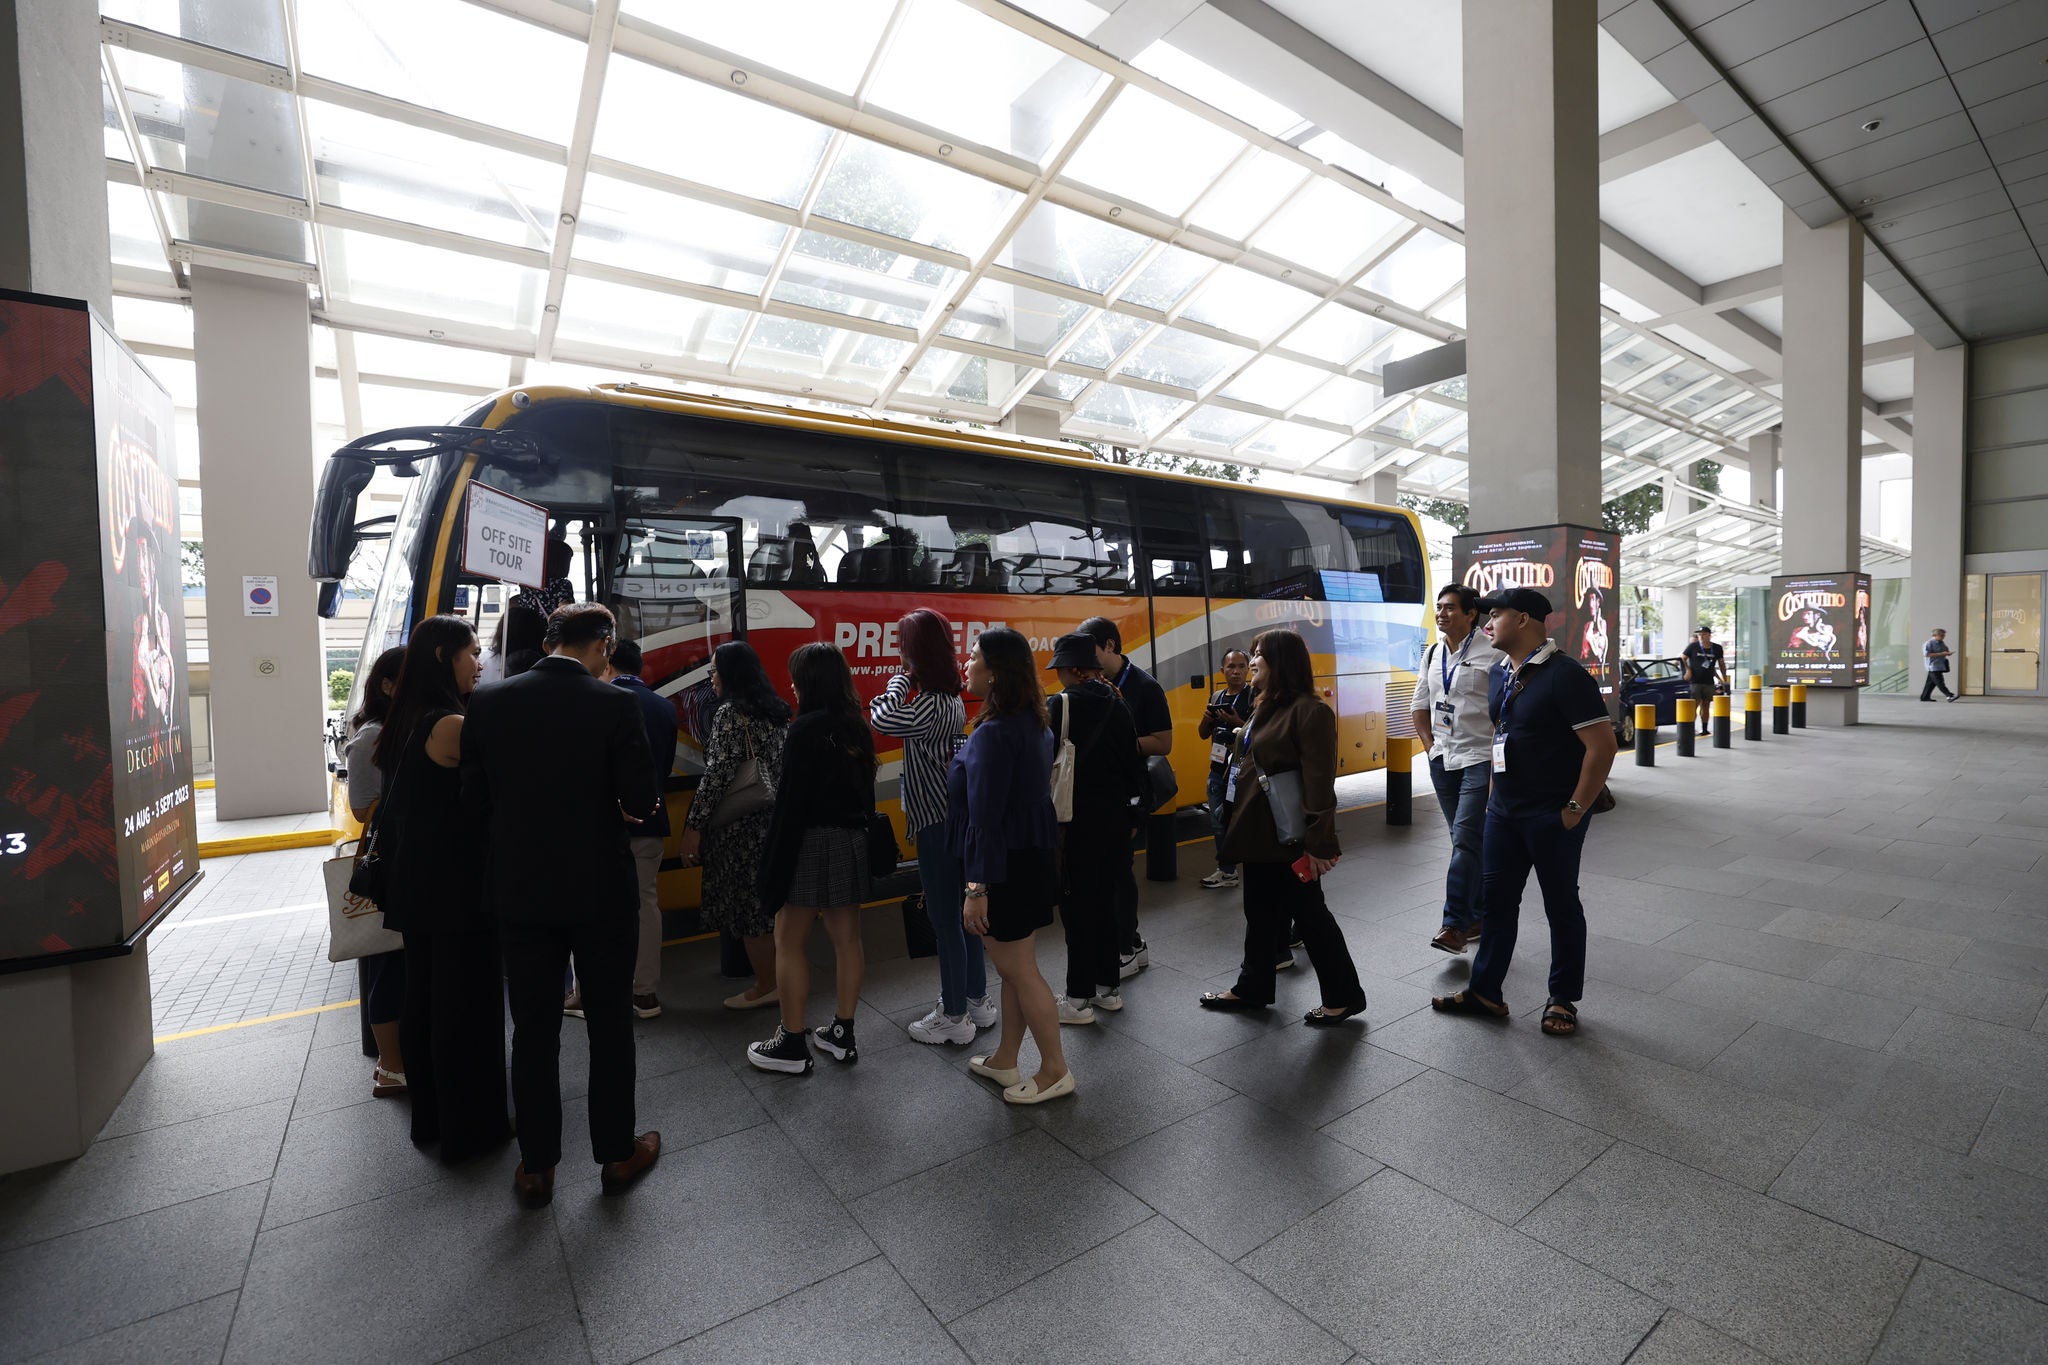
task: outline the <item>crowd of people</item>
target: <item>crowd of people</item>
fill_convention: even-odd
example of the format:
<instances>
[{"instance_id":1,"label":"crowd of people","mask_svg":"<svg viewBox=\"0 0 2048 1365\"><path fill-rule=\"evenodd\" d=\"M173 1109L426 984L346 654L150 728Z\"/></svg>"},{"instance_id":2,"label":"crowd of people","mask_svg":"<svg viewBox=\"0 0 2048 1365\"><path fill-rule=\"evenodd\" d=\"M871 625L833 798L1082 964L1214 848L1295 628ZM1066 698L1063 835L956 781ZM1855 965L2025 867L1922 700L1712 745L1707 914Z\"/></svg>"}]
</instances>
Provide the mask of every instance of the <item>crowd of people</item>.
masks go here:
<instances>
[{"instance_id":1,"label":"crowd of people","mask_svg":"<svg viewBox=\"0 0 2048 1365\"><path fill-rule=\"evenodd\" d=\"M708 669L717 704L704 737L703 773L678 841L681 864L701 868L705 919L743 947L753 981L723 1002L731 1010L774 1009L775 1028L744 1051L753 1068L796 1075L858 1060L857 1017L865 964L858 912L895 841L877 807L877 734L901 744L901 802L938 958L938 1000L908 1031L920 1044L973 1047L970 1072L996 1082L1006 1103L1033 1105L1076 1093L1060 1030L1124 1009L1122 982L1150 963L1137 915L1133 837L1158 805L1174 731L1163 688L1125 655L1116 623L1095 617L1058 641L1044 670L1019 632L998 626L975 636L963 668L945 617L919 608L897 623L901 668L865 707L840 649L810 642L789 656L786 700L748 643L720 644ZM480 687L486 653L467 619L438 615L373 666L348 750L349 800L389 863L381 909L404 949L363 960L364 1014L375 1096L409 1096L413 1139L457 1161L517 1140L516 1194L530 1208L549 1203L562 1150L558 1043L564 1015L584 1020L589 1042L588 1131L604 1190L621 1192L659 1158L660 1134L636 1131L633 1020L661 1013L658 875L669 827L664 793L677 748L676 708L641 681L642 654L600 604L547 604L537 648L495 642L500 678ZM1442 592L1413 707L1454 845L1436 947L1454 955L1480 943L1468 988L1433 1001L1436 1010L1501 1019L1523 888L1532 869L1543 891L1554 948L1544 1032L1575 1032L1586 946L1576 864L1616 746L1596 682L1542 634L1549 602L1527 588L1484 599L1458 586ZM1325 1028L1363 1015L1367 996L1323 883L1337 863L1337 717L1318 694L1308 643L1276 628L1224 656L1223 685L1202 712L1217 867L1202 886L1242 889L1245 949L1235 984L1198 997L1208 1010L1260 1011L1274 1004L1276 975L1305 951L1322 999L1303 1022ZM834 950L832 1017L811 1023L809 939L820 920ZM1058 916L1067 953L1058 994L1039 969L1035 937ZM504 1087L509 1002L511 1107ZM1024 1069L1027 1033L1039 1064Z\"/></svg>"}]
</instances>

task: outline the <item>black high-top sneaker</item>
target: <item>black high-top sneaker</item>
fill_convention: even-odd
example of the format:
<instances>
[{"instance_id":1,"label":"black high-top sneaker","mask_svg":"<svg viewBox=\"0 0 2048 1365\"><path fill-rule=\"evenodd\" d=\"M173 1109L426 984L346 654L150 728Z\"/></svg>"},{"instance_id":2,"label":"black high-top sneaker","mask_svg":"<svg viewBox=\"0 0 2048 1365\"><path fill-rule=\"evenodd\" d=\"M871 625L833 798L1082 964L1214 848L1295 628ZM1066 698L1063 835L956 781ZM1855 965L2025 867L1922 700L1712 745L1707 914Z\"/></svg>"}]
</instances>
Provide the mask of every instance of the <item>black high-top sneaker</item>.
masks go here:
<instances>
[{"instance_id":1,"label":"black high-top sneaker","mask_svg":"<svg viewBox=\"0 0 2048 1365\"><path fill-rule=\"evenodd\" d=\"M806 1074L813 1069L814 1063L803 1032L792 1033L779 1024L771 1039L750 1044L747 1050L747 1061L757 1069L792 1074Z\"/></svg>"},{"instance_id":2,"label":"black high-top sneaker","mask_svg":"<svg viewBox=\"0 0 2048 1365\"><path fill-rule=\"evenodd\" d=\"M831 1024L812 1030L810 1035L816 1045L841 1063L854 1063L859 1061L852 1018L835 1018Z\"/></svg>"}]
</instances>

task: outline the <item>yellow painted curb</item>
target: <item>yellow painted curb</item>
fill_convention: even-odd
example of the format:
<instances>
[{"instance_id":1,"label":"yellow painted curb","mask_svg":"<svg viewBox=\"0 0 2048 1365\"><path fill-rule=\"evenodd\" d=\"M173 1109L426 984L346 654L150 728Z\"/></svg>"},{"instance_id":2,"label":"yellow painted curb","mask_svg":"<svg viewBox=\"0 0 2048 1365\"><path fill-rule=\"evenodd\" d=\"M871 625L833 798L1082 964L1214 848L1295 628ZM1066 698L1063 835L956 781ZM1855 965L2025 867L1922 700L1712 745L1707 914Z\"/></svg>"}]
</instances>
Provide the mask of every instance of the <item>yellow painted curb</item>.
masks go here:
<instances>
[{"instance_id":1,"label":"yellow painted curb","mask_svg":"<svg viewBox=\"0 0 2048 1365\"><path fill-rule=\"evenodd\" d=\"M210 790L215 788L215 779L211 778L201 778L195 780L193 785L196 790Z\"/></svg>"},{"instance_id":2,"label":"yellow painted curb","mask_svg":"<svg viewBox=\"0 0 2048 1365\"><path fill-rule=\"evenodd\" d=\"M330 846L342 837L340 830L324 829L200 842L199 852L202 859L272 851Z\"/></svg>"},{"instance_id":3,"label":"yellow painted curb","mask_svg":"<svg viewBox=\"0 0 2048 1365\"><path fill-rule=\"evenodd\" d=\"M252 1019L221 1024L154 1037L152 1042L159 1044L200 1036L255 1026L288 1019L356 1007L361 1001L353 1000L339 1002Z\"/></svg>"}]
</instances>

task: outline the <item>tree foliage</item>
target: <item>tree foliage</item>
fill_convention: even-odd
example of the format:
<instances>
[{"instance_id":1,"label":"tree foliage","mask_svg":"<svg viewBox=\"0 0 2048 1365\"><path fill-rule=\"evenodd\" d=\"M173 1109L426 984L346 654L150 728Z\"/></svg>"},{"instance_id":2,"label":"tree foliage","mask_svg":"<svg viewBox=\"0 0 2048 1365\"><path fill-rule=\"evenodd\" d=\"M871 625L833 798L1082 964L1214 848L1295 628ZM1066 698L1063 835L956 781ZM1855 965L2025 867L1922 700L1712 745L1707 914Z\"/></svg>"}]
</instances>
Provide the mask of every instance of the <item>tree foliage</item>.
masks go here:
<instances>
[{"instance_id":1,"label":"tree foliage","mask_svg":"<svg viewBox=\"0 0 2048 1365\"><path fill-rule=\"evenodd\" d=\"M1231 463L1204 461L1196 457L1160 452L1138 452L1124 446L1088 441L1078 442L1091 451L1096 459L1110 463L1185 474L1192 476L1246 484L1256 483L1259 471L1253 467Z\"/></svg>"},{"instance_id":2,"label":"tree foliage","mask_svg":"<svg viewBox=\"0 0 2048 1365\"><path fill-rule=\"evenodd\" d=\"M1401 505L1421 516L1428 517L1451 526L1461 533L1469 530L1469 506L1463 502L1407 495L1400 499Z\"/></svg>"}]
</instances>

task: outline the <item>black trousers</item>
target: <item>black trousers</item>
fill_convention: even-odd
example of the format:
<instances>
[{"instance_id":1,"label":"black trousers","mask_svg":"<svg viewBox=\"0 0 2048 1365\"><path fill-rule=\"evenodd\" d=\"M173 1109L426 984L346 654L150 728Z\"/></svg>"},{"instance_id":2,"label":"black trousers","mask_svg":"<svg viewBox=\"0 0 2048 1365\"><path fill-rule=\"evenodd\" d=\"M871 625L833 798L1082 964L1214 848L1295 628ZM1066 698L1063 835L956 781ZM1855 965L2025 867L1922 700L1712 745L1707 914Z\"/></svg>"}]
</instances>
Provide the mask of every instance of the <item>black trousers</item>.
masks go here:
<instances>
[{"instance_id":1,"label":"black trousers","mask_svg":"<svg viewBox=\"0 0 2048 1365\"><path fill-rule=\"evenodd\" d=\"M1126 858L1113 884L1112 907L1114 918L1116 942L1120 953L1134 951L1142 941L1138 923L1138 893L1134 860Z\"/></svg>"},{"instance_id":2,"label":"black trousers","mask_svg":"<svg viewBox=\"0 0 2048 1365\"><path fill-rule=\"evenodd\" d=\"M1926 673L1924 686L1919 698L1923 701L1930 701L1936 688L1945 696L1953 696L1946 682L1947 675L1945 671L1930 671Z\"/></svg>"},{"instance_id":3,"label":"black trousers","mask_svg":"<svg viewBox=\"0 0 2048 1365\"><path fill-rule=\"evenodd\" d=\"M567 926L504 922L500 930L513 1025L512 1084L522 1162L529 1173L557 1166L563 1154L559 1054L564 974L573 953L588 1037L590 1059L587 1107L592 1159L601 1163L629 1159L635 1134L635 1059L631 997L638 936L637 913L623 908L618 913L591 916Z\"/></svg>"},{"instance_id":4,"label":"black trousers","mask_svg":"<svg viewBox=\"0 0 2048 1365\"><path fill-rule=\"evenodd\" d=\"M436 932L407 930L404 935L404 996L400 1024L412 1114L411 1137L417 1143L439 1142L441 1159L451 1162L477 1155L501 1144L509 1134L506 1106L503 990L495 933L487 928L470 931Z\"/></svg>"},{"instance_id":5,"label":"black trousers","mask_svg":"<svg viewBox=\"0 0 2048 1365\"><path fill-rule=\"evenodd\" d=\"M1288 863L1246 861L1241 867L1244 913L1246 921L1245 955L1234 991L1239 998L1261 1005L1271 1004L1275 996L1275 964L1287 954L1289 926L1300 938L1319 980L1322 1004L1329 1009L1354 1009L1365 995L1341 928L1327 907L1320 880L1303 884Z\"/></svg>"},{"instance_id":6,"label":"black trousers","mask_svg":"<svg viewBox=\"0 0 2048 1365\"><path fill-rule=\"evenodd\" d=\"M1120 955L1125 942L1120 933L1116 907L1120 884L1133 876L1133 853L1127 831L1105 830L1078 819L1064 827L1060 909L1067 951L1066 995L1083 1004L1106 986L1114 989L1120 978Z\"/></svg>"}]
</instances>

